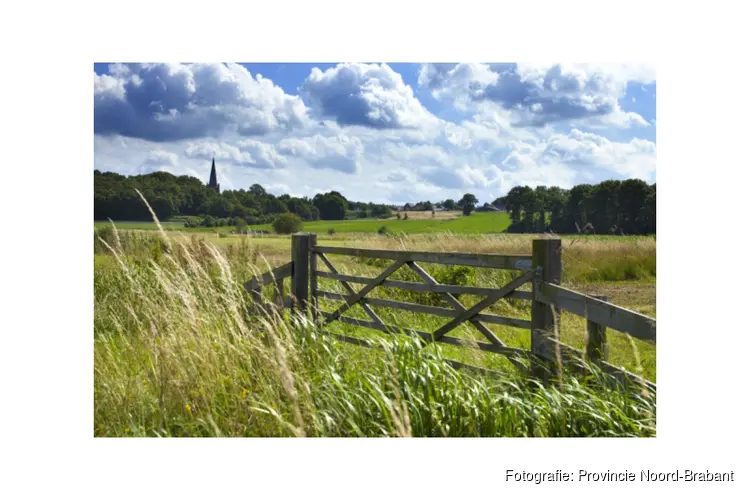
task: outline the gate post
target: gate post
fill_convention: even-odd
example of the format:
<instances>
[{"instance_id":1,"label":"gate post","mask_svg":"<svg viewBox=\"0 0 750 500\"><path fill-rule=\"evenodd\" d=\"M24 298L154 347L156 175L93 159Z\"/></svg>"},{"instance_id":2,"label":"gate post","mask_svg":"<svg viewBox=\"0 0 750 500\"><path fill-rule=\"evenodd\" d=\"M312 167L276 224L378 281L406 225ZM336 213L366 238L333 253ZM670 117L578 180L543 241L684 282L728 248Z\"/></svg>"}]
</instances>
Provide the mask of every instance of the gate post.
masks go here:
<instances>
[{"instance_id":1,"label":"gate post","mask_svg":"<svg viewBox=\"0 0 750 500\"><path fill-rule=\"evenodd\" d=\"M297 308L303 314L307 312L309 300L310 252L311 235L308 233L296 233L292 235L291 245L292 263L291 292L293 300L292 308Z\"/></svg>"},{"instance_id":2,"label":"gate post","mask_svg":"<svg viewBox=\"0 0 750 500\"><path fill-rule=\"evenodd\" d=\"M553 333L556 326L559 330L560 310L538 301L539 286L542 281L559 285L561 283L562 265L561 252L562 248L560 239L542 239L533 241L532 252L532 268L535 273L532 290L531 321L531 352L539 358L532 360L532 374L546 381L548 374L548 360L553 359L555 351L554 345L546 339L541 331Z\"/></svg>"},{"instance_id":3,"label":"gate post","mask_svg":"<svg viewBox=\"0 0 750 500\"><path fill-rule=\"evenodd\" d=\"M313 322L317 324L318 316L318 293L317 278L316 274L317 270L317 253L312 252L312 248L317 245L317 234L313 233L309 235L309 245L310 267L310 304L312 311Z\"/></svg>"},{"instance_id":4,"label":"gate post","mask_svg":"<svg viewBox=\"0 0 750 500\"><path fill-rule=\"evenodd\" d=\"M586 357L590 362L597 363L604 361L608 361L609 350L606 332L607 328L604 326L587 319L587 335ZM608 296L593 295L594 298L607 302Z\"/></svg>"}]
</instances>

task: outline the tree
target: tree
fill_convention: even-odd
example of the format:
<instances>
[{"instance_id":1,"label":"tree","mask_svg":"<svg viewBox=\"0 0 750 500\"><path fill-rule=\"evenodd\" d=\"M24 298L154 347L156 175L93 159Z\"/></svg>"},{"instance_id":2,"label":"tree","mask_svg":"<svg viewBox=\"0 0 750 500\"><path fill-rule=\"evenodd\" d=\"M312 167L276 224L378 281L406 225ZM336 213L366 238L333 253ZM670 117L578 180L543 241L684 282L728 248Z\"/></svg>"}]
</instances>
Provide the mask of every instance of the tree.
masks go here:
<instances>
[{"instance_id":1,"label":"tree","mask_svg":"<svg viewBox=\"0 0 750 500\"><path fill-rule=\"evenodd\" d=\"M341 195L334 191L324 194L317 194L313 199L313 203L319 211L321 220L343 220L346 214L347 202Z\"/></svg>"},{"instance_id":2,"label":"tree","mask_svg":"<svg viewBox=\"0 0 750 500\"><path fill-rule=\"evenodd\" d=\"M302 220L298 215L290 213L280 214L273 222L272 226L277 233L282 234L289 234L299 232L303 226Z\"/></svg>"},{"instance_id":3,"label":"tree","mask_svg":"<svg viewBox=\"0 0 750 500\"><path fill-rule=\"evenodd\" d=\"M454 200L450 199L446 199L442 204L445 209L451 211L456 209L456 204Z\"/></svg>"},{"instance_id":4,"label":"tree","mask_svg":"<svg viewBox=\"0 0 750 500\"><path fill-rule=\"evenodd\" d=\"M458 206L462 208L463 215L467 216L471 214L475 207L478 202L477 198L473 194L467 193L458 201Z\"/></svg>"}]
</instances>

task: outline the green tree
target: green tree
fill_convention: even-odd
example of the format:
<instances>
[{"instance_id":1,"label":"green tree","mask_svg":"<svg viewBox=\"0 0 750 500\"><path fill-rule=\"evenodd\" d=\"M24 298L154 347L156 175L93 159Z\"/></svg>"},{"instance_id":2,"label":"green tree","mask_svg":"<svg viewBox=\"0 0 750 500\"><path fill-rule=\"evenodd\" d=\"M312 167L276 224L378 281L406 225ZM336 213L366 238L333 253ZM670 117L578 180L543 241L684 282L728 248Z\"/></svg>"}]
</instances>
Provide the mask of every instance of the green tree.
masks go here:
<instances>
[{"instance_id":1,"label":"green tree","mask_svg":"<svg viewBox=\"0 0 750 500\"><path fill-rule=\"evenodd\" d=\"M347 201L338 193L334 191L324 194L317 194L313 199L313 203L319 211L321 220L343 220L346 215Z\"/></svg>"},{"instance_id":2,"label":"green tree","mask_svg":"<svg viewBox=\"0 0 750 500\"><path fill-rule=\"evenodd\" d=\"M273 222L272 226L277 233L282 234L289 234L299 232L303 226L302 220L298 215L291 213L280 214Z\"/></svg>"},{"instance_id":3,"label":"green tree","mask_svg":"<svg viewBox=\"0 0 750 500\"><path fill-rule=\"evenodd\" d=\"M471 214L478 202L477 198L473 194L467 193L458 201L458 206L462 208L463 215L467 216Z\"/></svg>"}]
</instances>

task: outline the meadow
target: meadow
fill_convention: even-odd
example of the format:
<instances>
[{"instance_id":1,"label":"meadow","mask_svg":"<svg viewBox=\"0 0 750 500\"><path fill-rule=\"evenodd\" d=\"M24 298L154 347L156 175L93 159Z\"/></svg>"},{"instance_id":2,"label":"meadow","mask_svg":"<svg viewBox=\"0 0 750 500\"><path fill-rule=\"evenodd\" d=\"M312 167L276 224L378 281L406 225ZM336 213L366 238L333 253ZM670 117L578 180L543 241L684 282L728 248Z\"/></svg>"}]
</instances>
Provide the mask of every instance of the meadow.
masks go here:
<instances>
[{"instance_id":1,"label":"meadow","mask_svg":"<svg viewBox=\"0 0 750 500\"><path fill-rule=\"evenodd\" d=\"M252 276L289 260L290 237L277 236L254 237L206 232L183 232L167 225L163 234L136 227L116 231L99 227L94 241L95 321L94 330L95 380L95 436L651 436L655 434L655 400L636 390L619 390L603 375L585 378L565 372L555 384L543 385L524 376L500 356L449 346L431 345L423 349L407 336L388 336L340 323L319 329L306 316L248 311L250 303L241 285ZM656 242L654 237L563 236L563 285L592 294L606 294L611 302L655 317ZM498 222L498 214L476 214L460 219L388 221L397 224L464 224L464 232L399 231L388 235L339 231L329 237L326 229L317 231L320 245L516 254L529 253L534 235L493 234L472 229ZM609 331L610 361L656 382L655 345ZM443 283L500 287L512 278L507 271L426 265L427 270ZM446 320L389 308L376 310L387 323L430 331ZM341 273L375 277L385 263L342 256L329 256ZM584 320L564 313L559 326L563 341L581 349L585 341ZM529 332L499 325L488 325L507 345L529 348ZM376 289L372 296L406 300L439 305L439 297L391 289ZM335 341L329 331L381 341L383 350L367 350ZM455 359L502 372L504 377L484 377L450 367L443 358ZM528 319L528 303L502 300L491 312ZM320 289L345 293L338 282L320 279ZM455 335L479 339L468 326ZM341 302L323 300L320 307L330 311ZM340 221L344 224L385 224L381 221ZM459 300L468 307L478 299L460 295ZM406 272L396 279L411 280Z\"/></svg>"},{"instance_id":2,"label":"meadow","mask_svg":"<svg viewBox=\"0 0 750 500\"><path fill-rule=\"evenodd\" d=\"M331 229L338 233L376 233L383 225L391 232L410 234L443 232L469 234L503 233L510 224L510 218L506 212L494 213L476 213L468 217L458 217L458 212L437 212L435 218L431 217L430 212L408 212L409 218L405 220L398 220L395 216L387 219L359 219L332 221L304 221L303 226L303 231L325 234ZM172 223L168 222L163 224L166 229L177 230L189 232L229 232L235 229L232 225L215 228L184 228L182 223ZM118 222L117 225L123 229L158 230L154 222ZM270 224L248 226L248 230L274 232ZM106 221L96 221L94 227L105 227L110 223Z\"/></svg>"}]
</instances>

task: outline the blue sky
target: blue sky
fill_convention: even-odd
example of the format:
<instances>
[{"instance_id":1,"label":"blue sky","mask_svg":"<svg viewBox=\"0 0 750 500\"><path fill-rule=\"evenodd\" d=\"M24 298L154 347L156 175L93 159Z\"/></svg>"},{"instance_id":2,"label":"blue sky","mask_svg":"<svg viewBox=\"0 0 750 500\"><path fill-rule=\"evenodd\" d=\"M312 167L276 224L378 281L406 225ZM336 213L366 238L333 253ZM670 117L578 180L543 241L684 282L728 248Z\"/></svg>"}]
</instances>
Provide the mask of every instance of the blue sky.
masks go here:
<instances>
[{"instance_id":1,"label":"blue sky","mask_svg":"<svg viewBox=\"0 0 750 500\"><path fill-rule=\"evenodd\" d=\"M655 183L656 157L656 84L654 67L639 64L350 63L216 64L94 64L95 168L130 175L160 170L207 179L211 158L215 157L221 187L239 190L259 182L275 193L301 196L336 189L351 199L395 203L455 198L472 191L482 202L494 200L516 185L557 185L563 187L612 179L640 178Z\"/></svg>"}]
</instances>

